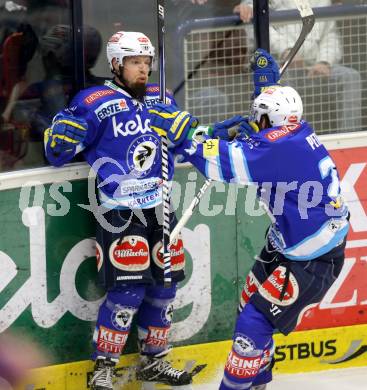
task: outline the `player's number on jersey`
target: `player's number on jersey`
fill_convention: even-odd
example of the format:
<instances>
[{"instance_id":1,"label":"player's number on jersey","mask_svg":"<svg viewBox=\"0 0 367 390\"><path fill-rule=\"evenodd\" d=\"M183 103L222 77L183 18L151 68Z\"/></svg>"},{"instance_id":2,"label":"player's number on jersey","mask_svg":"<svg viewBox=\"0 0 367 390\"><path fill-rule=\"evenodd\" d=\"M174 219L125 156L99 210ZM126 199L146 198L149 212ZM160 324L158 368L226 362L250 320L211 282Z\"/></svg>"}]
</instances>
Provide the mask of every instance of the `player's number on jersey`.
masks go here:
<instances>
[{"instance_id":1,"label":"player's number on jersey","mask_svg":"<svg viewBox=\"0 0 367 390\"><path fill-rule=\"evenodd\" d=\"M322 179L324 179L328 176L331 175L331 182L328 188L328 196L331 198L336 198L339 194L339 181L337 173L336 167L332 159L328 156L321 160L319 164L319 168Z\"/></svg>"}]
</instances>

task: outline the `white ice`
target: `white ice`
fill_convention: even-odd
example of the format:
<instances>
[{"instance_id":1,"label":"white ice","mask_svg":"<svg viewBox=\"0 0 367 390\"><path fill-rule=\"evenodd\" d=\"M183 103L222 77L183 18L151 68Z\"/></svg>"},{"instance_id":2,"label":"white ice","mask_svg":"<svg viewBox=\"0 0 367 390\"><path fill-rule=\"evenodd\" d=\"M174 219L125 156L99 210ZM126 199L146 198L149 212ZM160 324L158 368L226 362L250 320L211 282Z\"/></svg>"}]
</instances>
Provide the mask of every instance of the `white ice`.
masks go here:
<instances>
[{"instance_id":1,"label":"white ice","mask_svg":"<svg viewBox=\"0 0 367 390\"><path fill-rule=\"evenodd\" d=\"M286 375L274 375L273 381L267 386L267 390L352 390L367 390L367 367L360 367L358 368L352 368L305 373ZM206 384L175 387L171 389L177 390L218 390L220 378L216 378L211 384ZM142 386L142 390L158 390L162 389L169 390L169 386L161 387L158 385L152 387L152 384L146 384L146 387Z\"/></svg>"}]
</instances>

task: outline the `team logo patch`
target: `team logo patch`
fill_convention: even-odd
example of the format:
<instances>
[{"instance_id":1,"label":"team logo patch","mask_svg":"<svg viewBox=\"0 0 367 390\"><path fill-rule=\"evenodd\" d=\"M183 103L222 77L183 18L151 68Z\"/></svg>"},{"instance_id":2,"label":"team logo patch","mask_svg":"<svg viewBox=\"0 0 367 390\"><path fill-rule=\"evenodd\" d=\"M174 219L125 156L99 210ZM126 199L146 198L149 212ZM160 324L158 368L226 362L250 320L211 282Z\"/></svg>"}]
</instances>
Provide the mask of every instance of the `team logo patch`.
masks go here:
<instances>
[{"instance_id":1,"label":"team logo patch","mask_svg":"<svg viewBox=\"0 0 367 390\"><path fill-rule=\"evenodd\" d=\"M260 56L257 60L257 66L261 67L259 68L264 68L268 65L268 61L266 57L262 56Z\"/></svg>"},{"instance_id":2,"label":"team logo patch","mask_svg":"<svg viewBox=\"0 0 367 390\"><path fill-rule=\"evenodd\" d=\"M300 126L299 124L295 124L293 125L288 125L282 126L265 134L265 136L270 142L274 142L281 138L282 138L288 135L297 130Z\"/></svg>"},{"instance_id":3,"label":"team logo patch","mask_svg":"<svg viewBox=\"0 0 367 390\"><path fill-rule=\"evenodd\" d=\"M112 313L111 317L111 321L112 323L115 327L116 328L120 330L129 330L132 322L133 317L136 311L137 310L133 307L128 307L118 306Z\"/></svg>"},{"instance_id":4,"label":"team logo patch","mask_svg":"<svg viewBox=\"0 0 367 390\"><path fill-rule=\"evenodd\" d=\"M141 271L146 269L149 267L150 259L148 242L144 237L131 235L124 237L122 241L119 243L120 239L115 240L110 246L109 255L111 263L117 268L121 270L128 271Z\"/></svg>"},{"instance_id":5,"label":"team logo patch","mask_svg":"<svg viewBox=\"0 0 367 390\"><path fill-rule=\"evenodd\" d=\"M89 105L90 104L91 104L97 100L105 96L112 95L116 93L114 90L110 89L107 89L103 90L97 91L91 94L84 99L84 102Z\"/></svg>"},{"instance_id":6,"label":"team logo patch","mask_svg":"<svg viewBox=\"0 0 367 390\"><path fill-rule=\"evenodd\" d=\"M124 347L126 343L128 336L128 332L122 332L116 331L100 326L99 329L97 341L97 349L102 352L116 354L121 354Z\"/></svg>"},{"instance_id":7,"label":"team logo patch","mask_svg":"<svg viewBox=\"0 0 367 390\"><path fill-rule=\"evenodd\" d=\"M145 340L145 344L154 346L159 347L164 347L167 345L168 341L169 328L153 327L149 327L148 330L148 334Z\"/></svg>"},{"instance_id":8,"label":"team logo patch","mask_svg":"<svg viewBox=\"0 0 367 390\"><path fill-rule=\"evenodd\" d=\"M185 265L185 259L183 242L180 234L172 243L170 247L171 261L171 271L179 271L183 269ZM154 263L160 268L164 269L163 255L161 251L162 246L162 242L160 241L154 245L152 255Z\"/></svg>"},{"instance_id":9,"label":"team logo patch","mask_svg":"<svg viewBox=\"0 0 367 390\"><path fill-rule=\"evenodd\" d=\"M241 295L241 302L243 305L249 302L251 296L257 291L260 284L252 272L249 272L249 273L246 278L246 279Z\"/></svg>"},{"instance_id":10,"label":"team logo patch","mask_svg":"<svg viewBox=\"0 0 367 390\"><path fill-rule=\"evenodd\" d=\"M127 153L127 162L131 171L136 172L140 178L147 176L151 171L154 165L158 163L159 157L159 153L157 153L160 143L159 139L152 135L144 135L137 138L129 147Z\"/></svg>"},{"instance_id":11,"label":"team logo patch","mask_svg":"<svg viewBox=\"0 0 367 390\"><path fill-rule=\"evenodd\" d=\"M97 269L99 272L103 264L103 251L100 245L96 241L96 257Z\"/></svg>"},{"instance_id":12,"label":"team logo patch","mask_svg":"<svg viewBox=\"0 0 367 390\"><path fill-rule=\"evenodd\" d=\"M331 232L335 233L336 231L340 230L340 229L345 222L346 221L340 220L338 220L334 219L329 222L328 227L329 228Z\"/></svg>"},{"instance_id":13,"label":"team logo patch","mask_svg":"<svg viewBox=\"0 0 367 390\"><path fill-rule=\"evenodd\" d=\"M164 324L169 326L172 322L173 316L173 304L169 304L168 306L162 309L161 314L161 318Z\"/></svg>"},{"instance_id":14,"label":"team logo patch","mask_svg":"<svg viewBox=\"0 0 367 390\"><path fill-rule=\"evenodd\" d=\"M104 103L98 107L95 111L95 113L100 123L103 119L104 119L120 112L127 111L129 110L127 103L125 99L115 99Z\"/></svg>"},{"instance_id":15,"label":"team logo patch","mask_svg":"<svg viewBox=\"0 0 367 390\"><path fill-rule=\"evenodd\" d=\"M279 299L281 295L284 287L286 272L286 268L283 266L278 266L259 288L259 292L265 299L274 304L280 306L288 306L294 303L298 299L299 291L299 286L297 281L293 274L290 272L289 276L289 280L282 300Z\"/></svg>"},{"instance_id":16,"label":"team logo patch","mask_svg":"<svg viewBox=\"0 0 367 390\"><path fill-rule=\"evenodd\" d=\"M236 333L234 339L233 346L233 350L238 354L241 356L247 356L254 355L254 351L258 356L259 352L259 351L255 350L255 344L250 338L243 334L239 333Z\"/></svg>"}]
</instances>

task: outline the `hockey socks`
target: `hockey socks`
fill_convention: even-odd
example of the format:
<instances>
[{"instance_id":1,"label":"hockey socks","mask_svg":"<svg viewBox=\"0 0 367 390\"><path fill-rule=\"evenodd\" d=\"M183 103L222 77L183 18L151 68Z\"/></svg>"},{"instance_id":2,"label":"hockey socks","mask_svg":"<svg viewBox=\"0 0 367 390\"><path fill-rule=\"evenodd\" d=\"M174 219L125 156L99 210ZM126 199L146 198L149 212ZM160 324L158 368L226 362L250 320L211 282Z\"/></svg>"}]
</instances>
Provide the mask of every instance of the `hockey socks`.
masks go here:
<instances>
[{"instance_id":1,"label":"hockey socks","mask_svg":"<svg viewBox=\"0 0 367 390\"><path fill-rule=\"evenodd\" d=\"M141 304L144 296L146 287L142 285L126 285L109 291L104 302L100 307L92 344L96 347L91 359L95 360L99 356L103 356L113 358L118 358L122 352L126 343L129 333L133 317Z\"/></svg>"},{"instance_id":2,"label":"hockey socks","mask_svg":"<svg viewBox=\"0 0 367 390\"><path fill-rule=\"evenodd\" d=\"M267 366L270 364L272 351L272 343L273 327L263 314L259 311L249 302L238 316L235 330L233 338L232 350L230 352L225 365L224 375L220 386L220 390L231 390L235 389L239 390L246 389L250 389L252 383L257 384L265 383L271 381L271 371L266 371Z\"/></svg>"},{"instance_id":3,"label":"hockey socks","mask_svg":"<svg viewBox=\"0 0 367 390\"><path fill-rule=\"evenodd\" d=\"M177 284L175 282L169 289L159 285L146 288L146 291L144 299L139 310L137 322L138 328L138 336L142 355L155 355L165 351L168 347L168 335L172 320L173 311L173 307L172 303L176 295Z\"/></svg>"}]
</instances>

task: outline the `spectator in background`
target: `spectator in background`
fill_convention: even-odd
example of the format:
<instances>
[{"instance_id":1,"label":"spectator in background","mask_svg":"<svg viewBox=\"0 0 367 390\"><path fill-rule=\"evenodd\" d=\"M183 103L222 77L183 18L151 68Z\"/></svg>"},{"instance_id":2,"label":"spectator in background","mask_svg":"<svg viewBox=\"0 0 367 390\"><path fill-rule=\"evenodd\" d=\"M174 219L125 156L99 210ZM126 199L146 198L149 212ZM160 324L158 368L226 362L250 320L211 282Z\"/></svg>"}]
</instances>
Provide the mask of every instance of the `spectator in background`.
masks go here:
<instances>
[{"instance_id":1,"label":"spectator in background","mask_svg":"<svg viewBox=\"0 0 367 390\"><path fill-rule=\"evenodd\" d=\"M40 55L43 71L39 73L44 75L41 80L31 84L21 91L21 95L11 100L12 104L8 103L5 111L10 118L26 118L27 127L26 132L27 136L20 157L26 155L23 161L17 163L17 167L24 164L33 166L43 161L43 135L44 129L51 121L55 114L67 104L73 93L74 71L72 31L70 25L64 24L57 24L48 29L44 35L39 38L38 51ZM87 87L103 83L104 79L94 76L90 69L94 66L100 53L102 42L101 34L94 28L86 25L83 27L84 45L85 82ZM12 128L12 138L18 139L22 128ZM9 168L14 166L14 160L8 154L4 160ZM12 139L12 143L17 147L17 143Z\"/></svg>"},{"instance_id":2,"label":"spectator in background","mask_svg":"<svg viewBox=\"0 0 367 390\"><path fill-rule=\"evenodd\" d=\"M336 111L337 129L341 131L356 131L361 130L361 78L359 72L352 68L341 65L343 54L341 40L334 21L317 22L298 53L285 73L286 80L292 80L291 84L298 88L302 87L301 83L307 82L307 78L327 78L329 86L327 93L336 95ZM278 56L280 62L285 60L289 51L298 38L302 27L300 23L286 25L270 26L270 44L272 53ZM242 0L234 9L234 13L239 13L241 19L247 24L253 17L253 0ZM282 10L295 8L293 0L270 0L269 7L274 10ZM310 0L310 7L331 6L332 0Z\"/></svg>"},{"instance_id":3,"label":"spectator in background","mask_svg":"<svg viewBox=\"0 0 367 390\"><path fill-rule=\"evenodd\" d=\"M29 87L44 78L44 71L39 53L39 41L46 33L49 28L57 23L70 23L69 0L16 0L1 2L0 10L0 66L1 70L0 87L0 171L6 171L23 167L34 167L43 165L43 156L41 139L37 144L28 142L33 135L31 122L40 96L29 95Z\"/></svg>"},{"instance_id":4,"label":"spectator in background","mask_svg":"<svg viewBox=\"0 0 367 390\"><path fill-rule=\"evenodd\" d=\"M0 70L1 68L0 84L0 170L6 170L10 168L27 153L28 124L20 117L13 116L13 110L17 101L26 88L27 84L26 74L29 63L35 54L38 43L38 39L29 19L29 8L28 1L19 0L18 2L6 1L0 8Z\"/></svg>"},{"instance_id":5,"label":"spectator in background","mask_svg":"<svg viewBox=\"0 0 367 390\"><path fill-rule=\"evenodd\" d=\"M71 97L73 89L73 51L72 30L70 25L63 24L59 24L50 28L45 35L41 37L39 46L45 75L43 80L33 84L29 87L25 94L26 96L40 99L37 111L31 117L31 139L35 141L42 141L43 148L43 133L45 129L51 121L54 115L66 105ZM104 79L93 75L90 69L94 67L100 53L102 42L101 34L94 27L83 25L84 47L85 81L86 87L94 86L99 84L103 84Z\"/></svg>"},{"instance_id":6,"label":"spectator in background","mask_svg":"<svg viewBox=\"0 0 367 390\"><path fill-rule=\"evenodd\" d=\"M216 31L211 31L207 33L207 38L201 34L198 38L203 39L208 41L210 46L207 51L203 52L202 58L188 74L188 79L186 83L186 87L188 106L186 108L198 116L201 122L207 123L213 121L220 121L231 115L242 113L245 109L244 102L237 97L243 94L243 86L246 82L246 67L249 61L246 44L246 35L244 29L230 29L220 34Z\"/></svg>"}]
</instances>

